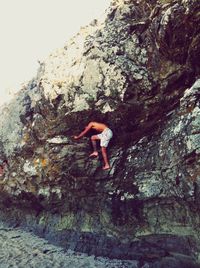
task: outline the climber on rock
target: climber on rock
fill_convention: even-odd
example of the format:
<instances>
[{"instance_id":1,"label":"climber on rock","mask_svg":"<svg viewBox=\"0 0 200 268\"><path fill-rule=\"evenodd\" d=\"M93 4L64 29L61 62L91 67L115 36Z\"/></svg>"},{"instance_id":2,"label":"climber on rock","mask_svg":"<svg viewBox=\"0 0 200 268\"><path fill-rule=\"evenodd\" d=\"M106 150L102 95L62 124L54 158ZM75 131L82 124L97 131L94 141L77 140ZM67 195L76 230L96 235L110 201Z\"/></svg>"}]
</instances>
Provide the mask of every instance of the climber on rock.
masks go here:
<instances>
[{"instance_id":1,"label":"climber on rock","mask_svg":"<svg viewBox=\"0 0 200 268\"><path fill-rule=\"evenodd\" d=\"M97 147L96 142L98 140L100 140L100 144L104 163L103 171L104 170L110 169L110 167L107 155L107 149L106 149L111 138L112 138L113 134L112 130L108 128L108 126L102 123L94 122L90 122L85 128L78 136L74 136L75 139L79 139L85 135L89 130L93 129L100 133L100 134L95 135L91 136L91 139L93 147L93 153L90 154L90 157L97 157L98 155Z\"/></svg>"}]
</instances>

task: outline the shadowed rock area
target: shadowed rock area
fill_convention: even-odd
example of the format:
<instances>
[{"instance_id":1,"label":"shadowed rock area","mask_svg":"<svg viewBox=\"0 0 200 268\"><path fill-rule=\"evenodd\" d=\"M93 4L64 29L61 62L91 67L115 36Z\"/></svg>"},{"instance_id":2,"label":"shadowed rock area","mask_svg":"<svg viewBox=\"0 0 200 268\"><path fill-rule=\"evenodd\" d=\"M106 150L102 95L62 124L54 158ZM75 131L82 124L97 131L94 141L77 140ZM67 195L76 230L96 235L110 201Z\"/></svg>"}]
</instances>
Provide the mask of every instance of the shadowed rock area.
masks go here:
<instances>
[{"instance_id":1,"label":"shadowed rock area","mask_svg":"<svg viewBox=\"0 0 200 268\"><path fill-rule=\"evenodd\" d=\"M109 260L108 258L97 257L84 254L77 253L70 250L66 251L59 247L54 246L50 244L46 241L30 233L25 232L19 229L5 228L0 227L0 244L4 246L0 248L0 261L1 259L0 267L4 268L5 267L27 267L36 268L40 267L45 268L53 267L60 268L95 268L108 268L112 267L119 268L123 267L126 268L138 268L138 261Z\"/></svg>"},{"instance_id":2,"label":"shadowed rock area","mask_svg":"<svg viewBox=\"0 0 200 268\"><path fill-rule=\"evenodd\" d=\"M0 147L2 160L7 159L9 164L0 181L0 198L1 206L0 219L10 226L21 227L30 230L56 244L65 248L92 255L137 261L134 267L199 267L200 241L199 243L200 164L200 2L196 0L153 1L135 0L114 0L100 21L95 20L66 43L64 47L55 51L41 64L37 74L25 87L20 90L9 105L1 108L0 129L1 142ZM91 150L90 137L94 132L77 141L72 138L87 125L89 121L98 121L106 123L113 130L114 136L110 144L108 153L110 158L111 170L102 171L102 157L93 160L88 157Z\"/></svg>"}]
</instances>

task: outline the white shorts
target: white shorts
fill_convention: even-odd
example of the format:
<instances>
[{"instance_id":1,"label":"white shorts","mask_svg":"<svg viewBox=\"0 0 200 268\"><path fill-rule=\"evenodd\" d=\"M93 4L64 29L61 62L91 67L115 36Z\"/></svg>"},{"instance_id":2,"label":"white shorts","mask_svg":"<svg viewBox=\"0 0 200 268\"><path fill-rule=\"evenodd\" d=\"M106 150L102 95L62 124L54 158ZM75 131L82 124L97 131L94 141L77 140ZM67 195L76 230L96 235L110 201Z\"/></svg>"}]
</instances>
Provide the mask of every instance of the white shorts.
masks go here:
<instances>
[{"instance_id":1,"label":"white shorts","mask_svg":"<svg viewBox=\"0 0 200 268\"><path fill-rule=\"evenodd\" d=\"M107 128L106 127L103 132L97 135L97 136L100 140L100 146L103 147L107 147L110 140L113 136L113 133L111 129Z\"/></svg>"}]
</instances>

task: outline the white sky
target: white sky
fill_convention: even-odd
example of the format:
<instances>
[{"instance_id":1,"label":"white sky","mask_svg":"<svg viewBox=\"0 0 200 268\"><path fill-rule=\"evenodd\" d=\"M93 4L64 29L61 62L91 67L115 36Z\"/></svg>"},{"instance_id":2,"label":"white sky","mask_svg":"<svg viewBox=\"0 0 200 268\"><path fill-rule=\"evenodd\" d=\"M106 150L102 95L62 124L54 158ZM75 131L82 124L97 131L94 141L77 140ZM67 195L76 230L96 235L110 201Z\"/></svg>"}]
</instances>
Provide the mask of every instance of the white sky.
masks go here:
<instances>
[{"instance_id":1,"label":"white sky","mask_svg":"<svg viewBox=\"0 0 200 268\"><path fill-rule=\"evenodd\" d=\"M37 60L43 60L53 51L57 48L63 47L65 42L72 36L78 32L81 26L85 26L94 19L99 17L103 14L105 9L109 6L110 0L0 0L0 58L0 105L9 98L9 92L18 89L22 83L29 80L35 75L39 65Z\"/></svg>"}]
</instances>

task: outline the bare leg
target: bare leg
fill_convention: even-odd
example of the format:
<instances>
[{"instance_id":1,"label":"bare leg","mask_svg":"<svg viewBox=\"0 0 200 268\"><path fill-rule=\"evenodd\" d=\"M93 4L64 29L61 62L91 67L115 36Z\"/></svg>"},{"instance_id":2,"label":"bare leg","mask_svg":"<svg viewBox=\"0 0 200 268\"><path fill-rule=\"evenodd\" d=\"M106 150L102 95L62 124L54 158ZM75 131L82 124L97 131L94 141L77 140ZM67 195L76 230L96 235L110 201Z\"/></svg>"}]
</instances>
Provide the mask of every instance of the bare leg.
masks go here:
<instances>
[{"instance_id":1,"label":"bare leg","mask_svg":"<svg viewBox=\"0 0 200 268\"><path fill-rule=\"evenodd\" d=\"M98 153L96 144L96 140L100 139L95 135L94 134L91 138L93 149L93 153L90 154L89 157L94 157L92 156L97 157L98 155Z\"/></svg>"},{"instance_id":2,"label":"bare leg","mask_svg":"<svg viewBox=\"0 0 200 268\"><path fill-rule=\"evenodd\" d=\"M102 147L101 149L102 151L103 161L104 159L104 164L105 164L103 168L105 170L110 169L110 166L108 160L107 154L106 147Z\"/></svg>"}]
</instances>

